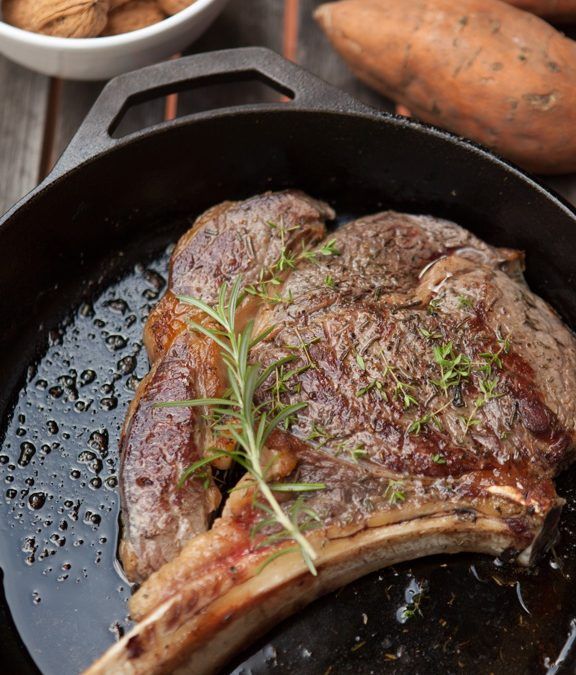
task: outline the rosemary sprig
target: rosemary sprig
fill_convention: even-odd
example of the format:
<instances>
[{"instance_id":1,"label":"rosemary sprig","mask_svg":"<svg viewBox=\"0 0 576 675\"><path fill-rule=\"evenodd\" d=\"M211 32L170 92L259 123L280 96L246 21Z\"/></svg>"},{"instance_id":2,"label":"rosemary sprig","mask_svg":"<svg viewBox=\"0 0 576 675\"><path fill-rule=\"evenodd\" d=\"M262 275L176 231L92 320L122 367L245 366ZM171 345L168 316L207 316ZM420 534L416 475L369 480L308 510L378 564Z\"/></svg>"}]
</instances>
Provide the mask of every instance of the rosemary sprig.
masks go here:
<instances>
[{"instance_id":1,"label":"rosemary sprig","mask_svg":"<svg viewBox=\"0 0 576 675\"><path fill-rule=\"evenodd\" d=\"M179 300L202 311L218 325L215 329L196 322L190 322L191 328L211 339L220 347L227 370L229 382L229 397L169 402L157 405L168 406L208 406L214 413L222 418L216 429L236 441L236 449L230 453L222 451L216 454L232 456L250 475L258 492L267 503L261 503L255 499L255 505L269 516L260 527L279 525L281 530L266 537L264 545L290 540L294 541L311 573L317 575L314 560L317 555L299 523L299 518L303 513L314 522L310 509L298 508L286 513L276 499L275 492L297 492L324 489L325 485L320 483L308 484L269 484L266 478L267 468L262 463L262 454L269 437L284 421L308 405L304 402L285 406L278 412L267 412L262 405L255 405L255 393L277 370L293 359L289 356L264 367L249 363L249 350L265 338L270 330L252 337L253 323L249 321L243 330L238 332L236 326L236 312L244 296L241 278L237 278L230 289L226 283L221 286L217 304L212 307L195 297L179 296ZM217 456L213 455L199 461L187 469L181 480L185 480Z\"/></svg>"}]
</instances>

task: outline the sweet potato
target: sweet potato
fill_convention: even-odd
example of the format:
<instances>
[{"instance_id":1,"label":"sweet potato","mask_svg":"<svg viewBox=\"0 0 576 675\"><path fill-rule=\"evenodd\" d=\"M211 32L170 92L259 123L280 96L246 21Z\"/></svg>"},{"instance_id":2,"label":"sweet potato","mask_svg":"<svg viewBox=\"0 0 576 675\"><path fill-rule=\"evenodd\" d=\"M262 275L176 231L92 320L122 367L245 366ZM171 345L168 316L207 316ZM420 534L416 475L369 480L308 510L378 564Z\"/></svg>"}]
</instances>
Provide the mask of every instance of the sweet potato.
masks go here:
<instances>
[{"instance_id":1,"label":"sweet potato","mask_svg":"<svg viewBox=\"0 0 576 675\"><path fill-rule=\"evenodd\" d=\"M503 0L506 2L515 6L553 21L564 22L576 21L576 0Z\"/></svg>"},{"instance_id":2,"label":"sweet potato","mask_svg":"<svg viewBox=\"0 0 576 675\"><path fill-rule=\"evenodd\" d=\"M528 169L539 173L560 173L576 171L576 44L537 17L497 0L344 0L320 6L314 14L332 43L356 74L369 85L410 110L416 118L438 125L478 141Z\"/></svg>"}]
</instances>

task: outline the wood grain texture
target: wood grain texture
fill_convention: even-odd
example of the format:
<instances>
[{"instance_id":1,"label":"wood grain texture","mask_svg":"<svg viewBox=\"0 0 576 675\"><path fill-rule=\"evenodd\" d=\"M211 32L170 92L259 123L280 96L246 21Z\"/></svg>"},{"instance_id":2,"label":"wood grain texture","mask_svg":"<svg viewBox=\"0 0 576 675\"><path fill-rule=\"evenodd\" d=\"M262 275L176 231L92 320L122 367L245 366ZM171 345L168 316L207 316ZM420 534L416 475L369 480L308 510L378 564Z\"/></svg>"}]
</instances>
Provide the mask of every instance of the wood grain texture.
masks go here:
<instances>
[{"instance_id":1,"label":"wood grain texture","mask_svg":"<svg viewBox=\"0 0 576 675\"><path fill-rule=\"evenodd\" d=\"M389 101L360 82L352 73L341 58L330 45L326 37L313 18L313 11L322 4L322 0L299 0L299 20L298 47L296 51L296 61L328 82L343 89L361 101L375 108L388 111L393 111L393 106Z\"/></svg>"},{"instance_id":2,"label":"wood grain texture","mask_svg":"<svg viewBox=\"0 0 576 675\"><path fill-rule=\"evenodd\" d=\"M10 206L35 186L37 182L42 154L49 86L49 79L34 73L12 63L0 56L0 90L3 94L0 103L0 213L4 213Z\"/></svg>"},{"instance_id":3,"label":"wood grain texture","mask_svg":"<svg viewBox=\"0 0 576 675\"><path fill-rule=\"evenodd\" d=\"M201 39L193 44L185 53L190 54L229 48L252 46L266 46L282 54L284 9L281 0L251 0L249 12L244 0L233 0ZM184 93L179 96L178 107L178 115L185 115L198 111L239 104L277 99L279 95L257 84L227 84Z\"/></svg>"},{"instance_id":4,"label":"wood grain texture","mask_svg":"<svg viewBox=\"0 0 576 675\"><path fill-rule=\"evenodd\" d=\"M57 104L57 112L54 124L53 137L48 160L45 170L47 172L62 153L77 130L105 83L91 82L59 81L59 94Z\"/></svg>"},{"instance_id":5,"label":"wood grain texture","mask_svg":"<svg viewBox=\"0 0 576 675\"><path fill-rule=\"evenodd\" d=\"M46 170L50 169L66 147L103 88L106 82L88 82L62 81L60 87L58 109L49 161ZM157 100L134 106L127 111L118 128L118 135L126 135L137 130L156 124L164 119L164 99Z\"/></svg>"}]
</instances>

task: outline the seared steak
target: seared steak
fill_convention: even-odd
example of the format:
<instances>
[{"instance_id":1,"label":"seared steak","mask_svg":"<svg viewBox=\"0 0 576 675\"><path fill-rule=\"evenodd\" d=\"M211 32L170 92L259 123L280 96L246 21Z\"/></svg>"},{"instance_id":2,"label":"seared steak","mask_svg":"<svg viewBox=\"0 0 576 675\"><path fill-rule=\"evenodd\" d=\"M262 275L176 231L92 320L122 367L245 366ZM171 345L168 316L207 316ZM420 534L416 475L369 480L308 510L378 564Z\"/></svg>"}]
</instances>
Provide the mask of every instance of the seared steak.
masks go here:
<instances>
[{"instance_id":1,"label":"seared steak","mask_svg":"<svg viewBox=\"0 0 576 675\"><path fill-rule=\"evenodd\" d=\"M177 300L177 295L194 295L210 303L216 302L219 286L241 274L248 284L267 279L270 267L280 254L283 245L289 251L318 242L325 234L323 220L334 215L328 206L293 191L259 196L240 203L226 202L206 212L180 241L172 255L168 291L148 319L145 331L145 342L153 367L140 385L128 414L121 440L122 537L119 552L127 577L140 582L173 557L191 537L207 529L211 514L220 502L220 493L209 475L188 481L180 488L178 483L184 469L202 456L204 449L215 444L199 410L191 408L154 408L158 401L182 400L221 395L227 386L225 372L214 343L188 331L186 323L198 313ZM282 223L286 235L283 242L280 232L268 223ZM260 302L256 299L245 307L248 315Z\"/></svg>"},{"instance_id":2,"label":"seared steak","mask_svg":"<svg viewBox=\"0 0 576 675\"><path fill-rule=\"evenodd\" d=\"M92 667L89 673L215 672L236 649L312 599L381 566L429 554L465 551L492 553L529 565L553 539L562 501L557 497L552 478L573 458L576 378L576 339L547 304L529 291L522 278L523 255L515 251L490 247L453 223L429 217L385 212L350 222L330 237L330 255L299 256L276 291L284 301L248 296L241 313L256 316L256 333L269 328L268 336L251 350L251 360L265 366L289 355L294 374L273 391L283 405L304 400L307 404L286 429L275 431L266 443L276 481L325 484L325 488L304 493L304 504L320 524L307 535L317 554L317 576L311 575L297 550L274 559L274 554L293 543L282 540L264 546L253 528L264 516L254 505L252 480L248 475L230 495L214 527L185 542L194 533L206 529L206 515L215 501L213 484L190 480L188 507L169 511L171 546L159 531L138 549L141 555L151 543L163 549L137 571L141 578L181 549L180 553L149 577L131 600L130 611L139 624ZM177 469L166 468L161 488L174 496L178 470L208 449L202 418L190 408L170 409L172 417L157 419L149 403L221 391L227 386L214 346L170 323L175 301L169 298L170 309L160 321L152 317L152 354L165 354L152 371L136 409L141 421L129 423L126 443L137 449L141 470L124 469L124 488L160 461ZM206 245L202 266L193 254L177 271L193 292L211 300L217 283L238 273L238 266L227 266L227 249ZM319 237L322 218L332 216L328 208L294 193L282 193L249 200L246 204L281 200L297 210L270 230L285 237L288 222L312 229L294 249ZM145 497L124 500L124 522L129 525L136 511L141 534L164 513L148 512ZM281 251L271 239L270 253L259 262L264 275ZM303 501L283 492L282 508L293 513ZM178 440L163 448L161 434L193 445L193 451L181 451ZM258 402L266 402L275 383L266 382L257 393ZM196 237L211 217L200 221L176 252ZM256 211L245 226L263 233ZM313 211L306 220L296 207L303 202ZM162 492L151 492L160 510L164 508ZM241 204L218 208L244 210ZM178 284L173 264L171 286Z\"/></svg>"}]
</instances>

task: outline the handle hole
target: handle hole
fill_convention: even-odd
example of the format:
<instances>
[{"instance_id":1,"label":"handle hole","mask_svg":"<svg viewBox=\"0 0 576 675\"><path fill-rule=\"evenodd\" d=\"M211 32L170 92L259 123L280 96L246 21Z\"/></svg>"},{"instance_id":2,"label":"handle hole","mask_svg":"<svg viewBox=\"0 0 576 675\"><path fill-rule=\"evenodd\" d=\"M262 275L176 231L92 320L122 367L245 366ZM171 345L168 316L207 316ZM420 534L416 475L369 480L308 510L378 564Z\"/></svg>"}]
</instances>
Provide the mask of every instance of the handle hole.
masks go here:
<instances>
[{"instance_id":1,"label":"handle hole","mask_svg":"<svg viewBox=\"0 0 576 675\"><path fill-rule=\"evenodd\" d=\"M118 139L160 123L166 120L168 107L163 101L167 96L178 94L175 118L184 117L198 113L230 107L260 103L277 102L288 102L296 97L291 90L279 85L256 71L248 71L244 73L222 74L195 81L192 85L187 84L175 86L161 87L130 97L111 125L109 132L112 138Z\"/></svg>"}]
</instances>

